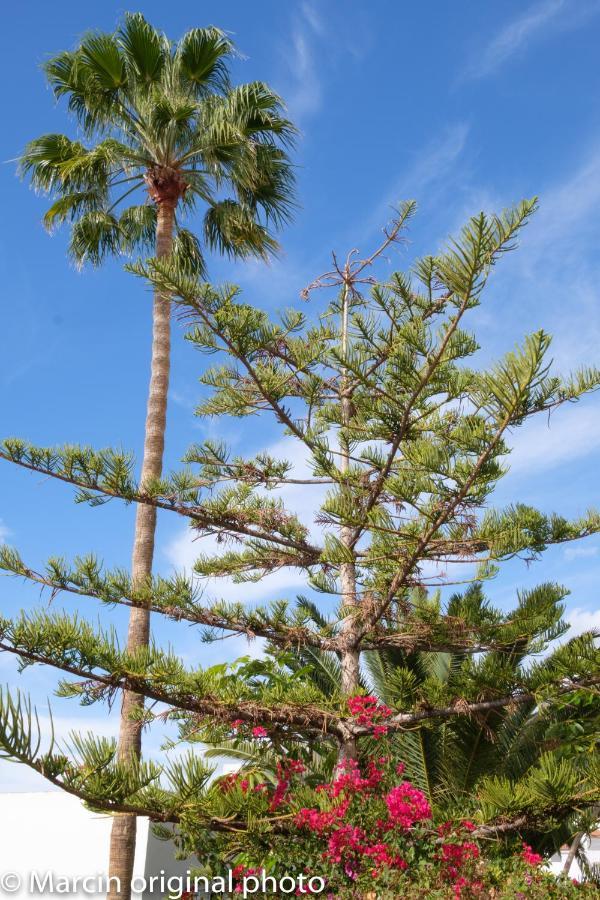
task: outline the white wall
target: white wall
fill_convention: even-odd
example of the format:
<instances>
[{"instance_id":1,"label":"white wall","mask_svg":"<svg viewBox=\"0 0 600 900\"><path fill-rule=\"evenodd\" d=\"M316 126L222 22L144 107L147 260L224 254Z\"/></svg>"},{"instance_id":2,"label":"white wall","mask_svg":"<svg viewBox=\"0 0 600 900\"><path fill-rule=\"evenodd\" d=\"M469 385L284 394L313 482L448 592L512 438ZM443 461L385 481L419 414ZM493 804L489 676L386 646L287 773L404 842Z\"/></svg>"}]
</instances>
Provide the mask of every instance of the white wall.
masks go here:
<instances>
[{"instance_id":1,"label":"white wall","mask_svg":"<svg viewBox=\"0 0 600 900\"><path fill-rule=\"evenodd\" d=\"M592 864L600 864L600 835L596 831L591 839L584 839L582 845L588 860ZM561 874L568 853L568 849L562 849L560 856L557 853L552 859L550 865L550 870L556 874ZM581 872L577 860L573 860L569 874L569 878L581 880Z\"/></svg>"},{"instance_id":2,"label":"white wall","mask_svg":"<svg viewBox=\"0 0 600 900\"><path fill-rule=\"evenodd\" d=\"M110 817L92 813L76 798L62 792L51 791L31 793L0 793L0 896L19 898L30 897L31 872L36 871L41 878L47 872L52 872L55 878L66 877L70 879L89 877L102 886L102 876L106 877L111 821ZM184 875L191 863L175 861L171 843L159 841L152 834L147 819L139 819L134 878L160 874L163 869L166 876ZM2 878L8 874L21 878L21 889L10 893L2 890ZM82 887L66 896L81 898L95 896ZM143 894L143 900L151 897L162 900L166 893L156 890Z\"/></svg>"}]
</instances>

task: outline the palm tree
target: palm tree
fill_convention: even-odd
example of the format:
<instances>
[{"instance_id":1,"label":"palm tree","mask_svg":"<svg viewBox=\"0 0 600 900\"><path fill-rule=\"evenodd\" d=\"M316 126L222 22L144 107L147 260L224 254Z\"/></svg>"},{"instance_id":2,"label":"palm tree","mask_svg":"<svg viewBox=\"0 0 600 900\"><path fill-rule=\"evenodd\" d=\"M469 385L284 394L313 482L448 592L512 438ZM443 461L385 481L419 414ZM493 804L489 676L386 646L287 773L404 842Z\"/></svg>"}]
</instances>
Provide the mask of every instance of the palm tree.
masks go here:
<instances>
[{"instance_id":1,"label":"palm tree","mask_svg":"<svg viewBox=\"0 0 600 900\"><path fill-rule=\"evenodd\" d=\"M196 271L204 269L201 243L179 224L182 215L203 211L203 246L233 257L266 257L278 248L271 231L289 218L293 205L293 173L286 151L296 132L284 115L281 100L262 82L230 87L227 63L234 51L230 39L218 28L191 29L175 45L150 25L141 14L127 15L116 32L87 34L75 50L60 53L45 64L45 73L57 99L65 96L86 144L61 134L47 134L29 143L21 159L21 172L30 177L34 187L51 195L54 202L43 218L48 229L65 222L71 222L70 252L76 263L100 264L106 256L151 248L159 258L177 252L193 262ZM162 472L170 359L170 296L157 291L154 296L151 370L140 484L145 485L160 477ZM136 516L132 569L133 584L141 586L151 575L157 512L153 507L139 503ZM119 816L113 823L110 872L125 886L130 883L135 843L135 817ZM119 758L126 764L139 759L141 751L140 696L124 693L119 740ZM127 646L130 652L149 645L149 611L134 607L130 616ZM135 193L146 194L131 206Z\"/></svg>"},{"instance_id":2,"label":"palm tree","mask_svg":"<svg viewBox=\"0 0 600 900\"><path fill-rule=\"evenodd\" d=\"M431 729L427 723L412 730L396 733L392 740L393 755L405 765L405 777L423 791L439 818L462 818L472 809L479 788L487 778L504 777L515 783L526 779L547 753L577 758L585 745L585 735L594 736L598 722L597 707L581 698L581 703L571 700L552 709L544 709L535 701L493 710L479 717L453 717ZM396 648L365 651L362 660L360 686L394 709L412 708L417 698L430 698L440 691L459 696L466 678L488 688L500 666L509 683L519 684L519 674L549 643L566 632L561 604L544 602L543 587L523 595L513 619L517 639L500 650L481 652L475 661L467 652L409 652ZM210 729L198 738L209 742L206 758L228 757L237 761L249 781L274 780L277 761L281 759L282 748L232 737L211 739ZM327 695L342 695L342 669L337 655L304 645L283 650L271 645L270 651L292 673L301 674ZM338 760L336 743L324 737L312 749L290 736L282 750L302 757L315 784L332 776ZM577 811L545 831L526 835L539 851L551 855L580 828L584 834L597 822L597 814L587 815ZM492 621L498 613L487 603L480 583L474 583L463 594L455 594L448 600L446 614L474 625ZM306 620L322 632L331 634L332 625L313 602L301 596L297 603ZM440 601L417 588L413 601L416 616L429 617ZM368 754L377 752L378 742L364 743ZM560 653L557 648L544 659L549 664L553 652Z\"/></svg>"}]
</instances>

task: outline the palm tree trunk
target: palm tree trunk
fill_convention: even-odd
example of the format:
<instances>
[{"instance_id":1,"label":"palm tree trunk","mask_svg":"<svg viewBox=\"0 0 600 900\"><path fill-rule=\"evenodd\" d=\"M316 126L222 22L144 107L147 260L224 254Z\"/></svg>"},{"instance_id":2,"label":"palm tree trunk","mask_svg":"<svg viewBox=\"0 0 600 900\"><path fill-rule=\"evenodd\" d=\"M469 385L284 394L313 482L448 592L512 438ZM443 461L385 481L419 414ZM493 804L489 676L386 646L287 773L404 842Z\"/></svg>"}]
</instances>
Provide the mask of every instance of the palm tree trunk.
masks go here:
<instances>
[{"instance_id":1,"label":"palm tree trunk","mask_svg":"<svg viewBox=\"0 0 600 900\"><path fill-rule=\"evenodd\" d=\"M162 475L170 362L170 297L155 290L153 305L153 331L151 369L145 428L143 460L140 482L141 486ZM111 831L109 869L110 885L108 900L129 900L136 844L136 816L120 814L114 817ZM137 504L132 562L132 588L142 587L152 575L156 522L156 509L149 505ZM143 697L126 690L123 695L118 748L118 760L123 763L135 763L141 756L141 725L139 717L144 705ZM156 257L167 256L172 250L174 223L174 205L163 201L158 205L156 232ZM144 608L131 608L130 613L127 646L127 652L134 652L148 646L150 635L150 611ZM120 886L120 890L113 889L112 884Z\"/></svg>"},{"instance_id":2,"label":"palm tree trunk","mask_svg":"<svg viewBox=\"0 0 600 900\"><path fill-rule=\"evenodd\" d=\"M562 873L563 877L568 877L571 867L579 849L582 840L584 836L584 832L579 832L574 837L570 845L568 853L563 866Z\"/></svg>"}]
</instances>

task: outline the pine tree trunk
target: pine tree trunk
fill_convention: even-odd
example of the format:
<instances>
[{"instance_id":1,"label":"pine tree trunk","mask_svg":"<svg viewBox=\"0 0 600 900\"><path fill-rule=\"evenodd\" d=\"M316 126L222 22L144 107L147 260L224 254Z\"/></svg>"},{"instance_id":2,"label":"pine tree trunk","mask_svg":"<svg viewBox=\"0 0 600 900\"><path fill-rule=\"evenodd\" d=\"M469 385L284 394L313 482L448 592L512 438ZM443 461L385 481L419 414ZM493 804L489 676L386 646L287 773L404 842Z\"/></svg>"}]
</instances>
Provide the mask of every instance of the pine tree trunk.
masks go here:
<instances>
[{"instance_id":1,"label":"pine tree trunk","mask_svg":"<svg viewBox=\"0 0 600 900\"><path fill-rule=\"evenodd\" d=\"M352 645L355 638L356 626L353 613L358 604L358 599L356 585L356 569L354 561L340 564L340 583L342 604L349 612L343 622L343 634L349 645L341 654L341 686L344 694L351 695L355 692L359 684L359 651ZM340 542L347 547L351 546L352 532L351 527L344 526L340 527ZM342 462L342 471L346 470L348 465L347 451L343 451Z\"/></svg>"},{"instance_id":2,"label":"pine tree trunk","mask_svg":"<svg viewBox=\"0 0 600 900\"><path fill-rule=\"evenodd\" d=\"M356 622L353 614L358 604L358 598L356 586L356 569L354 561L340 564L340 583L342 604L348 612L342 624L342 633L348 646L343 648L340 655L341 677L341 687L343 695L350 696L354 694L359 685L360 661L360 653L354 644L356 629ZM345 741L341 746L339 754L339 761L356 758L357 750L355 739ZM352 538L352 529L343 525L340 529L340 541L345 546L349 546ZM349 462L347 447L342 452L342 471L347 470ZM345 401L341 400L344 408ZM342 418L345 418L344 412Z\"/></svg>"},{"instance_id":3,"label":"pine tree trunk","mask_svg":"<svg viewBox=\"0 0 600 900\"><path fill-rule=\"evenodd\" d=\"M147 407L142 468L140 480L141 485L162 475L170 362L170 297L155 291L153 305L153 330L151 370ZM120 884L120 891L111 888L107 900L129 900L136 844L136 816L120 814L114 817L111 833L109 869L110 884ZM152 574L156 521L156 508L137 503L132 564L132 587L142 586ZM141 727L134 717L141 712L144 704L143 697L125 690L122 703L118 750L119 760L124 763L137 761L141 755ZM171 252L174 226L174 204L164 202L158 205L156 233L156 257L166 256ZM150 635L150 611L143 608L131 608L130 613L127 646L129 653L148 646Z\"/></svg>"},{"instance_id":4,"label":"pine tree trunk","mask_svg":"<svg viewBox=\"0 0 600 900\"><path fill-rule=\"evenodd\" d=\"M340 655L341 675L341 687L343 694L349 696L355 693L359 683L360 652L355 645L356 624L354 612L359 603L356 587L356 565L354 561L340 564L340 584L342 605L348 612L342 623L342 632L347 646L343 648ZM348 391L348 380L345 372L342 373L340 399L342 428L347 430L352 416L352 401ZM347 352L348 338L348 285L345 284L342 303L341 344L343 353ZM343 474L348 471L350 463L350 449L347 436L343 434L340 438L340 469ZM356 757L356 741L352 739L345 742L340 746L339 761ZM342 525L340 529L340 542L350 549L352 540L352 527Z\"/></svg>"}]
</instances>

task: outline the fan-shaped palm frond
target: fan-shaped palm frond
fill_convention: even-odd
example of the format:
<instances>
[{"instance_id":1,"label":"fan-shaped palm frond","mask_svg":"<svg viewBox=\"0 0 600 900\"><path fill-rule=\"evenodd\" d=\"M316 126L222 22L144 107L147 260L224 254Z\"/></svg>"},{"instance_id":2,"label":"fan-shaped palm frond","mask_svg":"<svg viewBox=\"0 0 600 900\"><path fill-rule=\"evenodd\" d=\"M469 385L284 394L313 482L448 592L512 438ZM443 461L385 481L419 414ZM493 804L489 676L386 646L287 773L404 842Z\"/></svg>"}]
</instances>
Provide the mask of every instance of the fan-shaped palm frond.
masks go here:
<instances>
[{"instance_id":1,"label":"fan-shaped palm frond","mask_svg":"<svg viewBox=\"0 0 600 900\"><path fill-rule=\"evenodd\" d=\"M63 98L91 143L87 145L61 134L46 134L27 145L19 167L36 189L50 194L54 200L43 221L49 229L70 221L74 230L70 249L77 263L100 264L107 254L121 254L147 248L151 240L150 215L144 212L143 193L148 189L153 203L176 201L187 215L193 215L198 201L205 206L203 228L208 247L231 256L268 256L278 248L270 228L288 220L293 207L294 175L285 147L293 141L295 130L285 116L280 98L261 82L231 87L227 65L235 50L228 36L214 26L193 29L174 45L140 14L127 14L115 34L89 33L74 51L60 53L45 64L46 76L57 98ZM225 189L233 194L229 199L221 195Z\"/></svg>"},{"instance_id":2,"label":"fan-shaped palm frond","mask_svg":"<svg viewBox=\"0 0 600 900\"><path fill-rule=\"evenodd\" d=\"M425 793L434 807L444 814L464 814L475 803L479 786L492 775L516 783L530 778L545 758L548 765L558 747L557 764L563 745L557 735L567 736L574 712L567 704L547 709L533 701L503 708L478 717L457 716L434 728L426 723L409 731L395 733L391 739L394 755L404 763L406 777ZM475 662L467 653L425 652L407 653L398 649L369 650L362 654L362 687L394 709L410 708L429 692L457 696L467 684L472 691L480 678L487 682L492 671L499 669L513 684L518 683L522 667L531 665L530 653L543 639L547 642L555 635L557 622L562 634L560 591L545 589L520 596L514 624L520 637L504 651L486 651ZM297 647L285 653L285 664L294 672L302 670L324 691L340 690L341 674L337 657L305 647ZM475 625L498 619L498 613L488 603L478 583L449 599L445 612ZM543 838L549 852L562 844L579 824L566 819ZM298 607L309 621L320 630L331 625L314 603L305 597L298 597ZM537 666L555 668L569 651L569 641L548 654ZM595 720L596 707L576 709L578 728L585 728L586 715ZM335 768L336 750L324 740L319 748L319 762L329 750L331 771ZM244 758L252 765L258 764L257 749L250 741L244 748ZM217 756L226 748L211 748L210 757ZM376 749L366 740L364 746L368 754ZM229 750L240 745L235 737L228 745Z\"/></svg>"}]
</instances>

